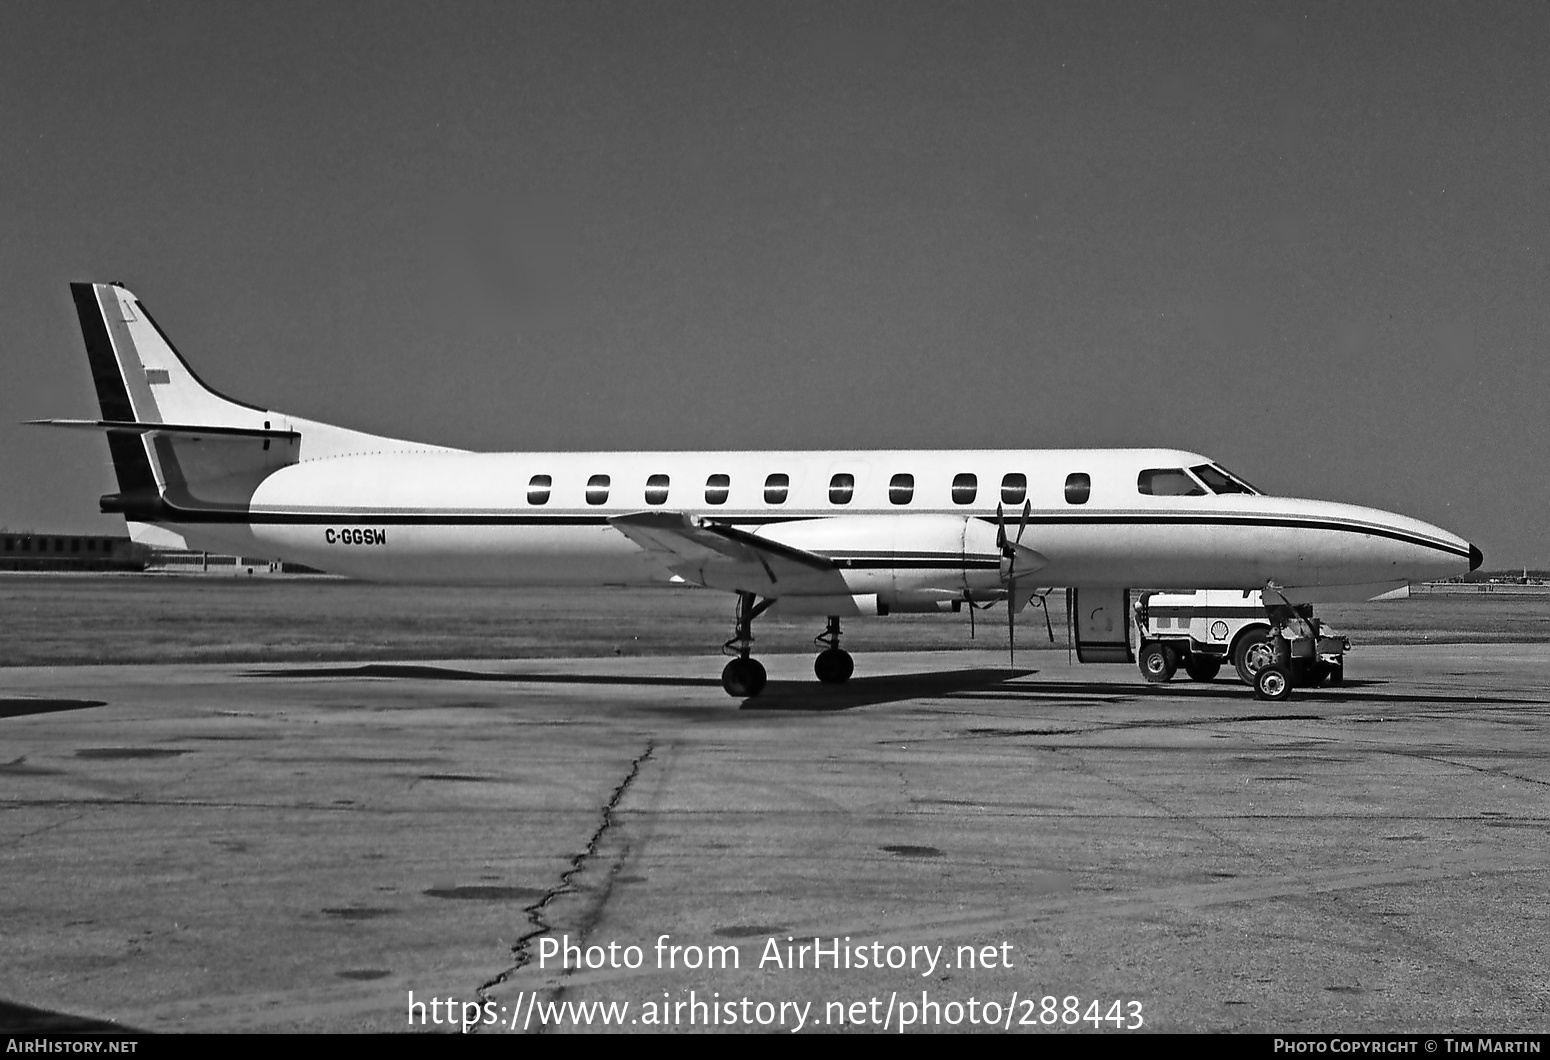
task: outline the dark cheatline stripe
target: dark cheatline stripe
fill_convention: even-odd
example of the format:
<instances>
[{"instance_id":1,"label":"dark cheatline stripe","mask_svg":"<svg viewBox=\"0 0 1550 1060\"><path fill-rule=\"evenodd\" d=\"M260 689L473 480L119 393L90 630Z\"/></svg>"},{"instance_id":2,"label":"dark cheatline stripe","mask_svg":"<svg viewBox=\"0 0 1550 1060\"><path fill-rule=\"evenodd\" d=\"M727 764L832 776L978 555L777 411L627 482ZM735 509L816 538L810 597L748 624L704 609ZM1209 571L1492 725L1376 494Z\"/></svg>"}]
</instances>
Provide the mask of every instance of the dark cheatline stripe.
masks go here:
<instances>
[{"instance_id":1,"label":"dark cheatline stripe","mask_svg":"<svg viewBox=\"0 0 1550 1060\"><path fill-rule=\"evenodd\" d=\"M1171 515L1152 516L1126 514L1074 516L1052 515L1030 517L1029 524L1063 525L1176 525L1228 526L1241 525L1327 530L1357 533L1396 540L1467 558L1470 554L1467 548L1455 546L1396 529L1310 517L1285 516ZM980 517L982 521L994 524L992 517Z\"/></svg>"},{"instance_id":2,"label":"dark cheatline stripe","mask_svg":"<svg viewBox=\"0 0 1550 1060\"><path fill-rule=\"evenodd\" d=\"M151 520L185 523L246 523L256 525L448 525L565 526L608 525L608 516L484 514L386 513L247 512L243 511L182 509L169 506ZM1328 530L1397 540L1468 559L1469 550L1424 538L1401 530L1307 517L1282 516L1096 515L1081 516L1031 516L1029 524L1096 525L1139 525L1254 526ZM732 524L761 525L834 517L823 515L770 517L759 514L738 515L723 513L717 516ZM980 516L982 521L994 524L994 516Z\"/></svg>"},{"instance_id":3,"label":"dark cheatline stripe","mask_svg":"<svg viewBox=\"0 0 1550 1060\"><path fill-rule=\"evenodd\" d=\"M71 283L70 288L75 303L101 411L105 420L132 421L136 419L113 349L93 285L85 283ZM130 435L109 433L107 438L116 476L121 494L153 494L157 487L141 438Z\"/></svg>"}]
</instances>

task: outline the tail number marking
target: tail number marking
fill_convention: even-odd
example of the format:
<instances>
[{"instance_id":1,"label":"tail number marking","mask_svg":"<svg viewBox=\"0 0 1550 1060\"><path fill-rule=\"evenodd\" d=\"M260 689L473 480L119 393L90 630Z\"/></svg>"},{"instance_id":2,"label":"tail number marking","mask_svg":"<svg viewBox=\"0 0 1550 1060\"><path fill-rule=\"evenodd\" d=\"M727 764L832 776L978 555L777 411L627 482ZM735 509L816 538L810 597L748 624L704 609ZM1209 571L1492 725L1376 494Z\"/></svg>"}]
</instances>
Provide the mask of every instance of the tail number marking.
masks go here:
<instances>
[{"instance_id":1,"label":"tail number marking","mask_svg":"<svg viewBox=\"0 0 1550 1060\"><path fill-rule=\"evenodd\" d=\"M325 539L328 544L361 545L385 545L385 530L380 528L355 528L326 528Z\"/></svg>"}]
</instances>

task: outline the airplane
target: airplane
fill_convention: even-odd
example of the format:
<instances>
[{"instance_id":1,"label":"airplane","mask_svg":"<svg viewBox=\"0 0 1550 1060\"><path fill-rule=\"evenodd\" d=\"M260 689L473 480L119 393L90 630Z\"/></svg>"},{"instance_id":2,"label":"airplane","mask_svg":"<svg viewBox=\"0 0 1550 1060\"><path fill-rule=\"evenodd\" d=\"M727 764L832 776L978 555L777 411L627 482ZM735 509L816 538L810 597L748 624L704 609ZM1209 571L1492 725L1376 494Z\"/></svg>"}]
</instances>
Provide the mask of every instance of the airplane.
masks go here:
<instances>
[{"instance_id":1,"label":"airplane","mask_svg":"<svg viewBox=\"0 0 1550 1060\"><path fill-rule=\"evenodd\" d=\"M1206 456L1173 449L553 452L482 453L372 435L236 401L204 385L136 297L120 283L71 285L102 418L31 422L105 432L119 489L101 498L101 511L172 530L194 548L295 562L357 579L419 583L554 587L680 583L737 594L733 635L724 645L723 689L737 698L759 695L767 674L752 652L752 622L767 611L827 618L814 668L820 682L841 684L853 674L853 658L839 646L842 618L1005 605L1009 625L1041 588L1065 587L1080 661L1134 661L1128 630L1130 588L1263 590L1268 604L1375 598L1418 581L1450 577L1481 566L1481 550L1441 528L1401 515L1346 504L1266 495ZM1290 692L1289 659L1281 657L1259 697L1278 700Z\"/></svg>"}]
</instances>

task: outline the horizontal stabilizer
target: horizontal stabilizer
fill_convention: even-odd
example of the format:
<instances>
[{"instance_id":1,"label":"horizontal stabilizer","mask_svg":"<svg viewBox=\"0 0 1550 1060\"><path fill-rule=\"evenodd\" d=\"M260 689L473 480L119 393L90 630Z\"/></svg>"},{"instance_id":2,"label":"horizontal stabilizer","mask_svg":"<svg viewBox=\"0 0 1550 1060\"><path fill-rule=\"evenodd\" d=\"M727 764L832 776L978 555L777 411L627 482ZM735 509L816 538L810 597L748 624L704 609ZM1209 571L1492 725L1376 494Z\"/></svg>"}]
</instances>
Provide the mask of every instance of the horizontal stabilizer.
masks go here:
<instances>
[{"instance_id":1,"label":"horizontal stabilizer","mask_svg":"<svg viewBox=\"0 0 1550 1060\"><path fill-rule=\"evenodd\" d=\"M29 425L40 425L89 430L103 430L117 434L139 435L156 434L195 436L215 436L294 440L301 436L295 431L208 425L176 424L107 420L47 419L43 420L24 421Z\"/></svg>"}]
</instances>

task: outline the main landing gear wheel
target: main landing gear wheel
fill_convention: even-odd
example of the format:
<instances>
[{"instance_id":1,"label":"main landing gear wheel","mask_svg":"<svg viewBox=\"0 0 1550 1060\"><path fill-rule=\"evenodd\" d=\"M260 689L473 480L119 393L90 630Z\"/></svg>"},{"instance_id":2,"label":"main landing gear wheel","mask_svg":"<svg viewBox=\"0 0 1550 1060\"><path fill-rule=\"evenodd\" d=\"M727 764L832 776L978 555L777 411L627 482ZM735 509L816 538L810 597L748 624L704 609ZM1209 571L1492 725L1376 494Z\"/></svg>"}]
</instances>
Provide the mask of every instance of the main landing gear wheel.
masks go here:
<instances>
[{"instance_id":1,"label":"main landing gear wheel","mask_svg":"<svg viewBox=\"0 0 1550 1060\"><path fill-rule=\"evenodd\" d=\"M1279 701L1287 699L1291 693L1293 682L1288 669L1281 663L1272 663L1261 668L1255 675L1255 693L1258 700Z\"/></svg>"},{"instance_id":2,"label":"main landing gear wheel","mask_svg":"<svg viewBox=\"0 0 1550 1060\"><path fill-rule=\"evenodd\" d=\"M1192 655L1185 660L1184 667L1189 677L1193 680L1201 682L1208 682L1214 680L1221 668L1221 661L1213 658L1206 658L1196 655Z\"/></svg>"},{"instance_id":3,"label":"main landing gear wheel","mask_svg":"<svg viewBox=\"0 0 1550 1060\"><path fill-rule=\"evenodd\" d=\"M757 660L750 658L734 658L727 663L722 674L722 681L724 689L729 695L740 698L750 698L758 695L763 689L767 679L766 669Z\"/></svg>"},{"instance_id":4,"label":"main landing gear wheel","mask_svg":"<svg viewBox=\"0 0 1550 1060\"><path fill-rule=\"evenodd\" d=\"M837 648L831 648L822 652L816 657L814 665L815 674L821 682L829 684L842 684L850 678L854 669L854 661L849 653Z\"/></svg>"},{"instance_id":5,"label":"main landing gear wheel","mask_svg":"<svg viewBox=\"0 0 1550 1060\"><path fill-rule=\"evenodd\" d=\"M1150 642L1142 647L1138 661L1144 679L1150 683L1163 683L1171 680L1176 671L1176 666L1170 653L1165 646L1157 642Z\"/></svg>"},{"instance_id":6,"label":"main landing gear wheel","mask_svg":"<svg viewBox=\"0 0 1550 1060\"><path fill-rule=\"evenodd\" d=\"M827 684L842 684L851 677L854 669L854 661L848 653L839 648L839 641L842 634L839 616L828 616L826 630L814 638L814 646L822 649L815 659L814 671L820 681Z\"/></svg>"},{"instance_id":7,"label":"main landing gear wheel","mask_svg":"<svg viewBox=\"0 0 1550 1060\"><path fill-rule=\"evenodd\" d=\"M750 698L758 695L765 686L767 676L764 666L750 656L753 639L751 628L752 620L773 604L773 600L757 601L753 592L738 592L734 635L723 646L723 651L733 657L725 666L722 675L723 688L729 695L740 698Z\"/></svg>"}]
</instances>

